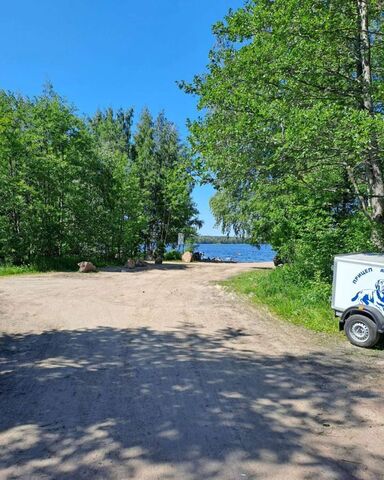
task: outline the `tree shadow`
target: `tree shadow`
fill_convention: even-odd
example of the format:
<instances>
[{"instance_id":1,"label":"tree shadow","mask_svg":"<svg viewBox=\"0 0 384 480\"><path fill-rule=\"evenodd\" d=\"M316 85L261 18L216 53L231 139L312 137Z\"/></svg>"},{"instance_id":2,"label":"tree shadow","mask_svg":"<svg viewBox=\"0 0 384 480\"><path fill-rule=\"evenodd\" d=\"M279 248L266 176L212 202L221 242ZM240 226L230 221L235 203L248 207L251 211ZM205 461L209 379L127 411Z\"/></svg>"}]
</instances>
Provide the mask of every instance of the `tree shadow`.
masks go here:
<instances>
[{"instance_id":1,"label":"tree shadow","mask_svg":"<svg viewBox=\"0 0 384 480\"><path fill-rule=\"evenodd\" d=\"M98 268L100 272L123 273L142 273L151 271L155 270L166 271L185 270L188 268L188 264L176 263L167 263L159 264L149 263L145 266L141 267L129 268L122 266L111 266Z\"/></svg>"},{"instance_id":2,"label":"tree shadow","mask_svg":"<svg viewBox=\"0 0 384 480\"><path fill-rule=\"evenodd\" d=\"M250 265L249 270L273 270L277 267L274 267L274 265L269 265L263 266L262 263L267 263L265 262L260 262L260 264L256 266L251 266Z\"/></svg>"},{"instance_id":3,"label":"tree shadow","mask_svg":"<svg viewBox=\"0 0 384 480\"><path fill-rule=\"evenodd\" d=\"M359 389L359 378L365 373L361 367L346 368L320 352L301 356L277 355L265 356L246 350L233 349L231 342L236 342L243 332L225 330L205 337L190 329L186 332L160 332L149 329L121 329L101 327L72 331L50 331L45 333L3 336L0 341L0 474L6 478L95 479L113 478L207 480L267 478L268 469L291 467L308 473L297 478L360 479L367 463L377 464L383 460L361 447L340 451L340 440L331 435L325 439L332 454L328 456L307 438L318 438L321 443L329 430L337 431L338 426L354 429L363 421L354 408L357 400L376 401L375 391ZM374 470L371 478L380 478L382 471ZM258 462L261 466L258 474L254 467Z\"/></svg>"}]
</instances>

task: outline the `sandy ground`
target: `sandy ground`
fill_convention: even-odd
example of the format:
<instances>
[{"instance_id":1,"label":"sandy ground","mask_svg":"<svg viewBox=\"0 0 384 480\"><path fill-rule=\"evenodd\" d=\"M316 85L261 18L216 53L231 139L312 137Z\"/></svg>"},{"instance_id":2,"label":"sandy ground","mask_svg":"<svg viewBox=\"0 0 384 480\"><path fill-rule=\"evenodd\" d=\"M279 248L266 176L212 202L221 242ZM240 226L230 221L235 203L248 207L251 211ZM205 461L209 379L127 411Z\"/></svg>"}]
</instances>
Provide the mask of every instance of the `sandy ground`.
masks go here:
<instances>
[{"instance_id":1,"label":"sandy ground","mask_svg":"<svg viewBox=\"0 0 384 480\"><path fill-rule=\"evenodd\" d=\"M83 274L53 274L0 278L0 405L0 479L135 479L139 480L374 479L384 479L384 418L382 370L384 366L384 352L357 350L342 339L317 335L274 319L262 309L253 308L216 285L216 281L258 265L174 264L139 272Z\"/></svg>"}]
</instances>

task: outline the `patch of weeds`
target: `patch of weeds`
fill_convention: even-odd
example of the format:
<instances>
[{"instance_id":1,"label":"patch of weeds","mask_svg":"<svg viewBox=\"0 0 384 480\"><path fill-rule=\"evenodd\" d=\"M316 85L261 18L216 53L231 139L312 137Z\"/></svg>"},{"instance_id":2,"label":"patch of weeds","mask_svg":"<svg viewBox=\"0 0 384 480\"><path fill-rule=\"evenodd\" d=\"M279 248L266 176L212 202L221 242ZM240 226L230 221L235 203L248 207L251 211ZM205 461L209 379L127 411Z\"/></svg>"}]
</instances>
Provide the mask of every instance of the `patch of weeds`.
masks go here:
<instances>
[{"instance_id":1,"label":"patch of weeds","mask_svg":"<svg viewBox=\"0 0 384 480\"><path fill-rule=\"evenodd\" d=\"M283 319L295 324L300 325L317 332L338 332L338 323L330 306L331 284L319 281L307 281L299 278L295 271L286 266L269 271L263 271L259 270L245 273L220 283L234 291L249 298L252 303L268 306L269 310Z\"/></svg>"}]
</instances>

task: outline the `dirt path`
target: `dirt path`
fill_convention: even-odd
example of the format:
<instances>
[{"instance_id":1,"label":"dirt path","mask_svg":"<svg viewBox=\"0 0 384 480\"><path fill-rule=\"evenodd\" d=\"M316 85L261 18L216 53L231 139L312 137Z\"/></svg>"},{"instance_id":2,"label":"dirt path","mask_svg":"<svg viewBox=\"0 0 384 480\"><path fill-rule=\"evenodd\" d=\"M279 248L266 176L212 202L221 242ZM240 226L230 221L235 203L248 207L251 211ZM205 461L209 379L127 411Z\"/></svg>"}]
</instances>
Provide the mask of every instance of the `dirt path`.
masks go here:
<instances>
[{"instance_id":1,"label":"dirt path","mask_svg":"<svg viewBox=\"0 0 384 480\"><path fill-rule=\"evenodd\" d=\"M342 341L327 339L275 320L261 310L256 310L223 291L213 282L256 265L173 265L136 273L60 274L0 278L0 330L5 333L0 340L0 479L135 479L139 480L380 479L384 478L384 427L383 384L380 375L384 365L384 351L363 352Z\"/></svg>"}]
</instances>

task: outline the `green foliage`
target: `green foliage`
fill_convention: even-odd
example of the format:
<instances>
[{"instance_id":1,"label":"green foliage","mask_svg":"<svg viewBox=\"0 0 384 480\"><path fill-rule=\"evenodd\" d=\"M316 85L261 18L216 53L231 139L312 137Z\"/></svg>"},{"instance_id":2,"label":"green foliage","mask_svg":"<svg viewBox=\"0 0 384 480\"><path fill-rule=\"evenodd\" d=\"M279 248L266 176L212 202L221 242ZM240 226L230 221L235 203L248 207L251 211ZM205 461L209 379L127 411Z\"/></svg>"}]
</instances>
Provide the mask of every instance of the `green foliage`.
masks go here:
<instances>
[{"instance_id":1,"label":"green foliage","mask_svg":"<svg viewBox=\"0 0 384 480\"><path fill-rule=\"evenodd\" d=\"M98 180L98 186L102 192L101 202L98 206L98 211L102 218L100 225L98 237L103 244L106 257L122 259L137 255L142 241L141 232L145 223L143 219L143 201L138 177L133 166L131 138L131 128L133 116L133 111L129 110L125 112L121 110L115 113L111 108L104 112L99 111L90 122L95 144L97 158L99 159L103 173Z\"/></svg>"},{"instance_id":2,"label":"green foliage","mask_svg":"<svg viewBox=\"0 0 384 480\"><path fill-rule=\"evenodd\" d=\"M0 266L0 277L2 276L6 276L24 274L38 273L39 271L35 266L27 265L20 266L8 265L4 265Z\"/></svg>"},{"instance_id":3,"label":"green foliage","mask_svg":"<svg viewBox=\"0 0 384 480\"><path fill-rule=\"evenodd\" d=\"M44 256L48 257L65 256L71 253L90 252L95 248L100 220L98 216L98 206L101 202L101 192L97 185L101 169L93 147L93 140L85 122L75 116L73 109L52 91L48 90L42 96L32 100L2 93L0 97L0 125L3 126L0 147L0 221L3 227L0 242L0 262L29 263L34 258Z\"/></svg>"},{"instance_id":4,"label":"green foliage","mask_svg":"<svg viewBox=\"0 0 384 480\"><path fill-rule=\"evenodd\" d=\"M329 284L321 281L310 281L304 277L302 271L291 267L282 267L272 271L252 271L223 282L224 285L247 297L256 304L267 305L270 311L276 314L281 318L318 332L338 332L338 324L330 307L330 300L331 290Z\"/></svg>"},{"instance_id":5,"label":"green foliage","mask_svg":"<svg viewBox=\"0 0 384 480\"><path fill-rule=\"evenodd\" d=\"M164 254L164 260L172 261L173 260L181 260L182 255L180 251L176 250L172 250L167 252Z\"/></svg>"},{"instance_id":6,"label":"green foliage","mask_svg":"<svg viewBox=\"0 0 384 480\"><path fill-rule=\"evenodd\" d=\"M133 111L113 110L100 111L91 119L80 118L73 107L59 96L48 86L41 96L32 99L0 91L0 264L35 265L39 271L59 268L73 270L79 260L98 258L113 262L139 255L149 238L160 251L168 241L173 241L177 231L192 232L197 221L195 207L191 199L192 180L190 162L178 138L176 130L161 114L155 126L151 123L149 111L139 126L134 145L131 132Z\"/></svg>"},{"instance_id":7,"label":"green foliage","mask_svg":"<svg viewBox=\"0 0 384 480\"><path fill-rule=\"evenodd\" d=\"M245 238L229 236L212 236L203 235L196 237L195 243L199 244L242 244L249 243L249 240Z\"/></svg>"},{"instance_id":8,"label":"green foliage","mask_svg":"<svg viewBox=\"0 0 384 480\"><path fill-rule=\"evenodd\" d=\"M195 227L202 225L197 218L198 213L191 198L191 194L194 184L191 161L180 141L175 125L168 121L162 112L154 122L148 110L144 110L137 128L134 149L134 171L138 174L144 208L145 227L142 232L146 253L152 257L164 256L166 244L176 244L178 233L184 233L187 237L195 233Z\"/></svg>"},{"instance_id":9,"label":"green foliage","mask_svg":"<svg viewBox=\"0 0 384 480\"><path fill-rule=\"evenodd\" d=\"M363 250L382 250L384 246L384 182L383 178L384 148L383 16L380 2L357 0L286 0L264 1L248 0L240 10L230 12L223 21L215 24L216 47L211 51L207 74L195 78L192 84L183 84L184 90L199 96L199 108L205 112L200 119L190 124L191 142L203 181L211 183L218 191L210 203L217 220L227 234L231 231L248 236L254 244L270 243L286 262L300 264L308 277L330 279L333 254ZM364 12L368 14L369 24L364 27Z\"/></svg>"},{"instance_id":10,"label":"green foliage","mask_svg":"<svg viewBox=\"0 0 384 480\"><path fill-rule=\"evenodd\" d=\"M197 247L195 242L192 240L188 239L185 245L185 251L188 252L194 253Z\"/></svg>"}]
</instances>

